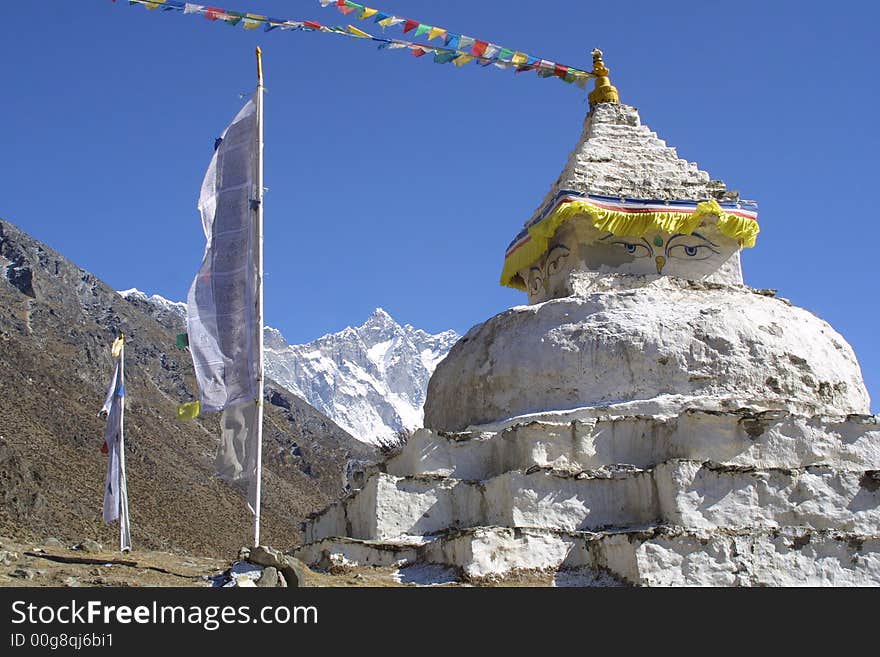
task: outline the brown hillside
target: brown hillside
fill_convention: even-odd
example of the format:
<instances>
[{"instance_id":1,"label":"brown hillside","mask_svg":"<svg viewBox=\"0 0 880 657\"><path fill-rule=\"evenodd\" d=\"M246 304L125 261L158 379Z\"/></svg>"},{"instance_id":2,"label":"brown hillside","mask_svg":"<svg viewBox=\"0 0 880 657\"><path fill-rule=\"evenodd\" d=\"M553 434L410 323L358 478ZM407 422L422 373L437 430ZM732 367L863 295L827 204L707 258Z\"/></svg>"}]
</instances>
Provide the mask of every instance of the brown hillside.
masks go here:
<instances>
[{"instance_id":1,"label":"brown hillside","mask_svg":"<svg viewBox=\"0 0 880 657\"><path fill-rule=\"evenodd\" d=\"M97 416L111 375L110 344L118 331L126 333L126 429L130 508L134 549L161 549L227 557L251 542L252 520L241 494L212 475L219 426L217 416L184 423L175 420L176 404L193 398L195 383L188 351L176 349L173 323L157 321L145 308L128 302L106 284L0 219L0 534L29 542L52 536L70 542L91 538L111 547L118 541L118 525L103 525L101 510L106 457L100 453L105 422ZM347 470L377 458L375 450L359 442L306 403L275 385L268 385L264 433L263 542L284 548L299 542L299 524L309 512L317 510L345 492Z\"/></svg>"}]
</instances>

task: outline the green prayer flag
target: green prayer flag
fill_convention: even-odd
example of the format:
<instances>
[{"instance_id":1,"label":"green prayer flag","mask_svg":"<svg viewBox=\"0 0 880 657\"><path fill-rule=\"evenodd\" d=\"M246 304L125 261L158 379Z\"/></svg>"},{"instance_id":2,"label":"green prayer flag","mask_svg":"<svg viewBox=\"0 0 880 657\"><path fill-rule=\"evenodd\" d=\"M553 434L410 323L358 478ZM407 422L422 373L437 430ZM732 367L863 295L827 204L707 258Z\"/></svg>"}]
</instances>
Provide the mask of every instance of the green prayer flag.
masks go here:
<instances>
[{"instance_id":1,"label":"green prayer flag","mask_svg":"<svg viewBox=\"0 0 880 657\"><path fill-rule=\"evenodd\" d=\"M179 348L186 348L189 346L188 335L187 333L180 333L182 334L177 334L176 339L176 346Z\"/></svg>"}]
</instances>

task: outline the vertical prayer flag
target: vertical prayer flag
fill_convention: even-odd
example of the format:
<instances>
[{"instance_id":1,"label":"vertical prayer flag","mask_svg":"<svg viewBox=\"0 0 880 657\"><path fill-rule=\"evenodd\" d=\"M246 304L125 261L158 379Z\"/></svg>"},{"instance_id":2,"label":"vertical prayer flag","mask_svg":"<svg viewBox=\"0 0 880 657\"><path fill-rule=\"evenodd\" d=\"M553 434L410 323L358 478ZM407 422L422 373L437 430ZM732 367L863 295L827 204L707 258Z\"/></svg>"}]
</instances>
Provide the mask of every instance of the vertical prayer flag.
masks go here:
<instances>
[{"instance_id":1,"label":"vertical prayer flag","mask_svg":"<svg viewBox=\"0 0 880 657\"><path fill-rule=\"evenodd\" d=\"M124 451L124 415L125 397L124 374L124 340L121 336L112 345L111 354L116 362L112 380L100 413L107 416L104 444L102 451L109 455L104 487L103 518L107 524L120 520L120 551L127 551L131 549L131 544Z\"/></svg>"},{"instance_id":2,"label":"vertical prayer flag","mask_svg":"<svg viewBox=\"0 0 880 657\"><path fill-rule=\"evenodd\" d=\"M187 330L199 391L200 411L224 411L224 433L217 454L218 474L234 483L245 482L249 485L256 479L257 428L256 415L259 387L257 294L256 229L256 165L258 156L256 103L253 99L248 101L224 132L214 153L203 181L198 206L207 243L202 265L190 288L187 300ZM255 508L256 500L249 498L250 507Z\"/></svg>"}]
</instances>

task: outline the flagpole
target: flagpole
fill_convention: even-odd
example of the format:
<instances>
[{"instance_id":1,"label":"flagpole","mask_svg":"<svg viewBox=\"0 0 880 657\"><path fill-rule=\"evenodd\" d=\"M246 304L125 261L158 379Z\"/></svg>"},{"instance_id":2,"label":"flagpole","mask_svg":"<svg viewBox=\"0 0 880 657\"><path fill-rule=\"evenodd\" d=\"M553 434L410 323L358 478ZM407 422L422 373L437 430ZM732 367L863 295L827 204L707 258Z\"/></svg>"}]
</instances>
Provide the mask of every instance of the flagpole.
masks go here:
<instances>
[{"instance_id":1,"label":"flagpole","mask_svg":"<svg viewBox=\"0 0 880 657\"><path fill-rule=\"evenodd\" d=\"M262 448L264 397L264 343L263 328L264 324L263 285L263 187L263 99L264 91L261 47L256 48L258 82L256 100L257 124L256 201L256 224L257 274L256 283L257 291L258 373L258 392L256 478L256 484L254 532L254 546L260 546L261 490L262 468Z\"/></svg>"}]
</instances>

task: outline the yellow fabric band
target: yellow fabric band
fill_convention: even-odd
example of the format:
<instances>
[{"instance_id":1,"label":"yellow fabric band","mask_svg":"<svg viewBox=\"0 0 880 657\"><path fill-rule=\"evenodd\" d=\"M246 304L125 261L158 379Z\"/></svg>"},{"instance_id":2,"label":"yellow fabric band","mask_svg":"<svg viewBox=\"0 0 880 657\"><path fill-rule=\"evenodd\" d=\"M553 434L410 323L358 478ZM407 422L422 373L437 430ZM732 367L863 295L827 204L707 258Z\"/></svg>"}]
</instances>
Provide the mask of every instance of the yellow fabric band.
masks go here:
<instances>
[{"instance_id":1,"label":"yellow fabric band","mask_svg":"<svg viewBox=\"0 0 880 657\"><path fill-rule=\"evenodd\" d=\"M548 243L563 223L576 216L586 216L596 229L622 237L641 237L650 230L657 229L671 233L690 234L708 219L716 218L715 225L721 233L740 242L742 247L753 247L760 229L756 221L725 212L717 202L713 199L699 203L693 212L687 214L666 212L634 213L607 210L596 206L587 201L572 201L558 207L544 219L528 229L530 239L505 259L501 280L501 285L525 291L526 287L517 273L539 260L546 252Z\"/></svg>"}]
</instances>

